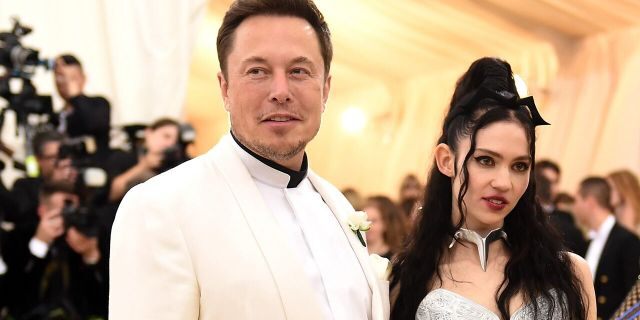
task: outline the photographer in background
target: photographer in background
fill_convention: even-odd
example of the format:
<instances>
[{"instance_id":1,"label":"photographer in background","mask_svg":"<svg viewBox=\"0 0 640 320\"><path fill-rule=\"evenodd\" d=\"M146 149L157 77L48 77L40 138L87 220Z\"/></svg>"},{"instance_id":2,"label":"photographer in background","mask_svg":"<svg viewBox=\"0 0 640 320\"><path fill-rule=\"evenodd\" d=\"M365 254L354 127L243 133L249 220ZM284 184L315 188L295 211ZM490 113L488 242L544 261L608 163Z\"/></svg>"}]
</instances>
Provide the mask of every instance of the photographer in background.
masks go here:
<instances>
[{"instance_id":1,"label":"photographer in background","mask_svg":"<svg viewBox=\"0 0 640 320\"><path fill-rule=\"evenodd\" d=\"M84 217L78 217L82 213L78 209L79 199L70 186L63 184L43 184L40 193L40 203L37 209L39 220L35 233L29 238L25 239L16 234L6 256L9 269L7 277L9 289L9 308L11 316L21 319L47 319L54 314L66 319L86 319L90 317L106 317L107 299L107 277L106 261L102 257L98 244L97 235L87 231Z\"/></svg>"},{"instance_id":2,"label":"photographer in background","mask_svg":"<svg viewBox=\"0 0 640 320\"><path fill-rule=\"evenodd\" d=\"M77 177L77 172L71 165L71 158L59 158L59 150L64 138L62 134L51 130L47 130L36 133L32 141L32 145L39 169L39 176L22 178L15 181L11 193L15 203L15 212L7 212L7 220L13 222L19 227L26 225L32 225L31 234L38 220L37 211L40 188L44 183L48 183L65 184L71 186L75 184Z\"/></svg>"},{"instance_id":3,"label":"photographer in background","mask_svg":"<svg viewBox=\"0 0 640 320\"><path fill-rule=\"evenodd\" d=\"M144 140L141 148L133 148L131 152L118 151L114 152L107 163L106 169L111 181L111 185L109 195L109 201L113 203L119 203L127 191L137 184L143 182L165 170L167 166L167 162L176 162L169 158L175 157L173 151L180 141L180 126L177 121L167 118L163 118L156 121L147 127L144 132Z\"/></svg>"},{"instance_id":4,"label":"photographer in background","mask_svg":"<svg viewBox=\"0 0 640 320\"><path fill-rule=\"evenodd\" d=\"M80 61L72 55L66 54L58 57L55 61L54 74L57 91L64 100L65 104L63 110L59 113L57 121L58 131L62 133L66 133L69 138L76 138L86 136L93 138L96 149L95 154L91 157L95 165L102 166L110 155L109 143L110 121L110 104L104 97L89 97L83 93L86 78Z\"/></svg>"},{"instance_id":5,"label":"photographer in background","mask_svg":"<svg viewBox=\"0 0 640 320\"><path fill-rule=\"evenodd\" d=\"M36 231L28 241L15 241L10 263L11 291L15 294L10 304L11 315L18 317L22 316L28 319L42 319L53 313L63 314L70 319L85 318L91 315L104 315L106 311L106 267L102 262L97 237L83 234L66 212L72 212L77 208L78 198L68 185L45 185L41 189L38 211L39 221Z\"/></svg>"}]
</instances>

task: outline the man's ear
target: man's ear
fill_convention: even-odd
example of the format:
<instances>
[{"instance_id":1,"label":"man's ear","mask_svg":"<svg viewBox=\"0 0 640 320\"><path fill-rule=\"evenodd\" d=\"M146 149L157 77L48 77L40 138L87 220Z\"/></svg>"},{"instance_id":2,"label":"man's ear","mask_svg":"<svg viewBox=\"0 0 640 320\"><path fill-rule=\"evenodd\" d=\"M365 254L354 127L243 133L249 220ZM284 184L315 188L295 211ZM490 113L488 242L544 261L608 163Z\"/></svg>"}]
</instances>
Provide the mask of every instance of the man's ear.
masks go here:
<instances>
[{"instance_id":1,"label":"man's ear","mask_svg":"<svg viewBox=\"0 0 640 320\"><path fill-rule=\"evenodd\" d=\"M454 168L455 166L455 156L454 154L448 145L444 143L441 143L436 146L435 153L435 157L436 163L440 172L445 175L449 177L455 177L455 172Z\"/></svg>"},{"instance_id":2,"label":"man's ear","mask_svg":"<svg viewBox=\"0 0 640 320\"><path fill-rule=\"evenodd\" d=\"M229 111L228 94L228 83L224 76L223 72L218 72L217 76L223 100L224 107L227 112Z\"/></svg>"},{"instance_id":3,"label":"man's ear","mask_svg":"<svg viewBox=\"0 0 640 320\"><path fill-rule=\"evenodd\" d=\"M328 99L329 93L331 86L331 81L332 77L329 73L326 78L324 84L322 101L323 103L322 108L322 112L324 112L326 108L326 104Z\"/></svg>"}]
</instances>

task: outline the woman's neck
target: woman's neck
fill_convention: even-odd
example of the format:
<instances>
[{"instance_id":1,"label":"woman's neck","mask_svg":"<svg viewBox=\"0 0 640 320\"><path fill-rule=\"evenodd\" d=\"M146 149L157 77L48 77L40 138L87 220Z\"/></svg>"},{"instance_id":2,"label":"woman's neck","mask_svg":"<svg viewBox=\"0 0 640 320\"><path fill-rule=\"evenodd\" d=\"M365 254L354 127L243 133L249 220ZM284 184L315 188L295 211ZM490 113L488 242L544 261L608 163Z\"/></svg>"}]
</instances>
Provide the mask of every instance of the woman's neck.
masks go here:
<instances>
[{"instance_id":1,"label":"woman's neck","mask_svg":"<svg viewBox=\"0 0 640 320\"><path fill-rule=\"evenodd\" d=\"M471 261L476 261L480 266L480 256L476 244L464 240L460 240L460 243L455 243L452 247L448 249L448 256L451 262L464 261L462 260ZM496 261L504 262L510 255L505 240L499 239L492 242L487 245L488 253L487 266L494 265Z\"/></svg>"}]
</instances>

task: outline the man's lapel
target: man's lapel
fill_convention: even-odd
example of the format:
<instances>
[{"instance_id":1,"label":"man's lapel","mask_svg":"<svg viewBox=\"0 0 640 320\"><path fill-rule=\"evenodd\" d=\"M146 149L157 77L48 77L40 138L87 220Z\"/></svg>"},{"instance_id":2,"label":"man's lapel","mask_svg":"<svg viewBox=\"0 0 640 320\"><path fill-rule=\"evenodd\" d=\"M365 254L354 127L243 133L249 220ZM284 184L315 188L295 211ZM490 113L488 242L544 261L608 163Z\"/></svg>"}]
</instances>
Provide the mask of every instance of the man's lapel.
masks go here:
<instances>
[{"instance_id":1,"label":"man's lapel","mask_svg":"<svg viewBox=\"0 0 640 320\"><path fill-rule=\"evenodd\" d=\"M212 159L224 177L233 194L258 245L269 267L276 285L278 288L287 319L321 319L321 311L314 294L313 290L300 262L293 253L281 227L270 212L251 176L234 149L232 139L228 134L212 151Z\"/></svg>"},{"instance_id":2,"label":"man's lapel","mask_svg":"<svg viewBox=\"0 0 640 320\"><path fill-rule=\"evenodd\" d=\"M337 197L342 195L336 193L332 186L325 181L310 170L308 174L309 179L324 201L329 207L345 233L353 250L356 255L367 280L370 289L372 293L372 318L375 320L388 318L385 315L385 306L388 302L383 301L379 287L378 279L374 273L370 265L368 252L362 245L356 235L348 226L345 220L348 214L353 211L352 207L341 202Z\"/></svg>"}]
</instances>

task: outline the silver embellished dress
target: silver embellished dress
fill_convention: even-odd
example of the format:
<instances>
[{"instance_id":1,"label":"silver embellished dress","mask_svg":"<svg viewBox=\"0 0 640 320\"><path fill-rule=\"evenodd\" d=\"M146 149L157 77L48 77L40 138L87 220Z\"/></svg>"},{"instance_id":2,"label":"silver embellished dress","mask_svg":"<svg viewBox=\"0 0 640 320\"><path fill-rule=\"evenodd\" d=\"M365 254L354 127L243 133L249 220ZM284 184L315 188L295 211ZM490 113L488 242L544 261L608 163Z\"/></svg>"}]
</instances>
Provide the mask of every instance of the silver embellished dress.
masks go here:
<instances>
[{"instance_id":1,"label":"silver embellished dress","mask_svg":"<svg viewBox=\"0 0 640 320\"><path fill-rule=\"evenodd\" d=\"M420 320L500 320L500 316L494 313L483 306L470 300L460 295L445 289L435 289L427 294L420 304L417 311L415 319ZM555 291L550 291L555 300L556 300L553 319L548 319L547 316L550 305L542 298L537 299L538 309L538 317L534 319L534 306L530 303L522 307L511 315L511 320L549 320L562 319L562 312L561 308L562 304L557 298Z\"/></svg>"}]
</instances>

